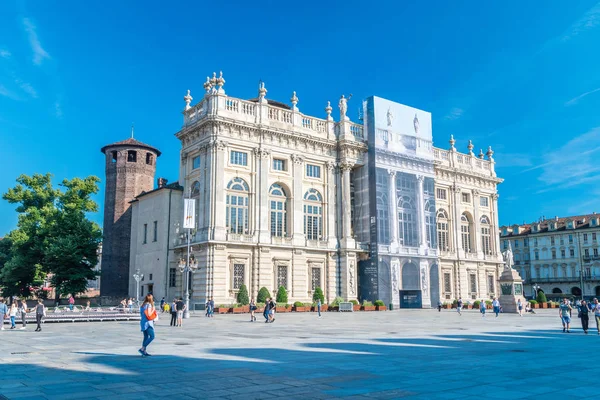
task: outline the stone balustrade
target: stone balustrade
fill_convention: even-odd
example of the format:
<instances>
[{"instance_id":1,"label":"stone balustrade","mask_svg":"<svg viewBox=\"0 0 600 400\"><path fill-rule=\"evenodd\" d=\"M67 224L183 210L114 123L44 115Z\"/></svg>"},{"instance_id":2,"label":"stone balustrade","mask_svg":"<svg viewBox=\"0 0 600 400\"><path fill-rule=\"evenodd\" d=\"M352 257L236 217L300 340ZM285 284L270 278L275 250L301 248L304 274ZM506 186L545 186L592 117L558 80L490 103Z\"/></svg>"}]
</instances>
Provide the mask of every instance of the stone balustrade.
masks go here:
<instances>
[{"instance_id":1,"label":"stone balustrade","mask_svg":"<svg viewBox=\"0 0 600 400\"><path fill-rule=\"evenodd\" d=\"M435 161L443 166L460 169L471 172L474 172L487 175L496 176L494 168L494 164L493 160L479 158L474 155L463 154L456 151L439 149L434 147L433 152Z\"/></svg>"}]
</instances>

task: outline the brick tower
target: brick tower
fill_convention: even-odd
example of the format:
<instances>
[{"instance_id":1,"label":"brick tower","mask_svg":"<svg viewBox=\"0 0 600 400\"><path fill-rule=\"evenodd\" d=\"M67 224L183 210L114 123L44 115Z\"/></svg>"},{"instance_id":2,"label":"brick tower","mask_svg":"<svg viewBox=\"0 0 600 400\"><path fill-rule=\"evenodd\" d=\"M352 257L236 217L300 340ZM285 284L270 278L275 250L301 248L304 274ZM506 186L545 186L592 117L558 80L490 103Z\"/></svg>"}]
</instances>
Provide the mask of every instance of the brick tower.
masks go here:
<instances>
[{"instance_id":1,"label":"brick tower","mask_svg":"<svg viewBox=\"0 0 600 400\"><path fill-rule=\"evenodd\" d=\"M153 190L157 156L162 155L159 150L134 139L132 131L132 138L102 147L101 152L105 154L105 170L106 178L103 233L103 254L101 274L101 297L108 301L117 298L125 298L128 293L130 275L129 271L131 224L131 214L130 203L138 194Z\"/></svg>"}]
</instances>

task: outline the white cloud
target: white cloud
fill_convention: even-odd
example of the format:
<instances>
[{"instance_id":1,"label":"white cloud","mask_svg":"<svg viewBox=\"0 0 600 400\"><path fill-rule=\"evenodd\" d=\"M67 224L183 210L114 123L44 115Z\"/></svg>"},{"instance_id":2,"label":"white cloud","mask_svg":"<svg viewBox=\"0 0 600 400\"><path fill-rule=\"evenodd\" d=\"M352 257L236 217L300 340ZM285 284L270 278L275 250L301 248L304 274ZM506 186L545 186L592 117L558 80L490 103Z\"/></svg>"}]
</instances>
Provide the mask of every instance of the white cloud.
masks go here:
<instances>
[{"instance_id":1,"label":"white cloud","mask_svg":"<svg viewBox=\"0 0 600 400\"><path fill-rule=\"evenodd\" d=\"M450 110L450 111L444 118L448 120L455 120L461 117L464 112L464 110L460 108L456 107L455 107Z\"/></svg>"},{"instance_id":2,"label":"white cloud","mask_svg":"<svg viewBox=\"0 0 600 400\"><path fill-rule=\"evenodd\" d=\"M14 100L18 100L18 96L17 96L12 92L7 89L4 85L0 84L0 96L8 97L9 98Z\"/></svg>"},{"instance_id":3,"label":"white cloud","mask_svg":"<svg viewBox=\"0 0 600 400\"><path fill-rule=\"evenodd\" d=\"M25 31L28 33L30 45L33 51L34 55L33 61L35 65L40 65L44 59L50 59L50 56L42 47L37 34L37 27L33 24L29 18L24 18L23 23L25 27Z\"/></svg>"},{"instance_id":4,"label":"white cloud","mask_svg":"<svg viewBox=\"0 0 600 400\"><path fill-rule=\"evenodd\" d=\"M599 2L585 13L582 17L570 26L565 33L564 32L561 38L561 42L565 42L575 37L584 32L595 28L600 25L600 2Z\"/></svg>"},{"instance_id":5,"label":"white cloud","mask_svg":"<svg viewBox=\"0 0 600 400\"><path fill-rule=\"evenodd\" d=\"M16 77L15 82L24 92L28 94L33 98L38 98L38 95L36 91L32 86L30 83L25 82L18 78L17 79Z\"/></svg>"},{"instance_id":6,"label":"white cloud","mask_svg":"<svg viewBox=\"0 0 600 400\"><path fill-rule=\"evenodd\" d=\"M527 169L523 172L528 172L537 170L541 170L538 180L545 186L536 193L544 193L555 190L561 189L565 189L594 182L600 181L600 165L597 161L597 153L600 152L600 127L596 127L583 134L576 137L554 151L544 153L544 158L547 162Z\"/></svg>"},{"instance_id":7,"label":"white cloud","mask_svg":"<svg viewBox=\"0 0 600 400\"><path fill-rule=\"evenodd\" d=\"M11 52L5 49L0 49L0 58L4 58L7 59L11 57L12 56Z\"/></svg>"},{"instance_id":8,"label":"white cloud","mask_svg":"<svg viewBox=\"0 0 600 400\"><path fill-rule=\"evenodd\" d=\"M575 97L565 103L565 106L571 106L576 104L583 98L589 95L597 92L600 91L600 88L596 88L596 89L586 92L580 95Z\"/></svg>"}]
</instances>

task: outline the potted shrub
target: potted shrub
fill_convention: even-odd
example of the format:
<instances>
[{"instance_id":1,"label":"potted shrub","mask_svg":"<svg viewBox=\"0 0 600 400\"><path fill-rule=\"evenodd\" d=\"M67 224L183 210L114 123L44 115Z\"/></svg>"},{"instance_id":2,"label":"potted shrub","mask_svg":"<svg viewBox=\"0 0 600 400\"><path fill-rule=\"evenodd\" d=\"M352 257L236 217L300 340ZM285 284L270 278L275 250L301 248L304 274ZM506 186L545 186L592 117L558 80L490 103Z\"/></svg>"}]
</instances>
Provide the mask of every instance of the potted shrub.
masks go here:
<instances>
[{"instance_id":1,"label":"potted shrub","mask_svg":"<svg viewBox=\"0 0 600 400\"><path fill-rule=\"evenodd\" d=\"M360 311L361 307L358 301L356 300L352 300L350 301L353 305L353 311Z\"/></svg>"},{"instance_id":2,"label":"potted shrub","mask_svg":"<svg viewBox=\"0 0 600 400\"><path fill-rule=\"evenodd\" d=\"M475 300L473 303L473 309L479 309L480 307L481 302L479 300Z\"/></svg>"},{"instance_id":3,"label":"potted shrub","mask_svg":"<svg viewBox=\"0 0 600 400\"><path fill-rule=\"evenodd\" d=\"M339 311L339 304L340 302L344 302L344 299L340 297L336 297L330 305L329 309L332 311Z\"/></svg>"},{"instance_id":4,"label":"potted shrub","mask_svg":"<svg viewBox=\"0 0 600 400\"><path fill-rule=\"evenodd\" d=\"M529 302L531 306L533 309L537 309L539 308L538 304L536 300L530 300Z\"/></svg>"},{"instance_id":5,"label":"potted shrub","mask_svg":"<svg viewBox=\"0 0 600 400\"><path fill-rule=\"evenodd\" d=\"M294 308L292 309L296 312L305 312L306 310L304 304L304 303L297 301L294 304Z\"/></svg>"},{"instance_id":6,"label":"potted shrub","mask_svg":"<svg viewBox=\"0 0 600 400\"><path fill-rule=\"evenodd\" d=\"M277 304L276 307L275 311L278 312L290 312L291 310L291 305L285 304Z\"/></svg>"},{"instance_id":7,"label":"potted shrub","mask_svg":"<svg viewBox=\"0 0 600 400\"><path fill-rule=\"evenodd\" d=\"M230 308L228 306L222 305L218 305L220 306L215 307L215 312L219 314L224 314L228 313Z\"/></svg>"},{"instance_id":8,"label":"potted shrub","mask_svg":"<svg viewBox=\"0 0 600 400\"><path fill-rule=\"evenodd\" d=\"M458 300L456 299L454 299L452 303L452 308L454 308L452 309L457 308Z\"/></svg>"},{"instance_id":9,"label":"potted shrub","mask_svg":"<svg viewBox=\"0 0 600 400\"><path fill-rule=\"evenodd\" d=\"M377 311L386 311L387 309L384 302L381 300L376 300L374 304L376 308Z\"/></svg>"},{"instance_id":10,"label":"potted shrub","mask_svg":"<svg viewBox=\"0 0 600 400\"><path fill-rule=\"evenodd\" d=\"M244 306L240 304L233 304L232 307L232 312L235 314L239 314L244 313Z\"/></svg>"},{"instance_id":11,"label":"potted shrub","mask_svg":"<svg viewBox=\"0 0 600 400\"><path fill-rule=\"evenodd\" d=\"M242 284L237 295L237 303L241 306L242 310L242 312L249 312L249 296L247 288L245 284Z\"/></svg>"},{"instance_id":12,"label":"potted shrub","mask_svg":"<svg viewBox=\"0 0 600 400\"><path fill-rule=\"evenodd\" d=\"M287 304L288 302L288 295L286 290L285 287L281 286L278 289L276 297L276 303Z\"/></svg>"},{"instance_id":13,"label":"potted shrub","mask_svg":"<svg viewBox=\"0 0 600 400\"><path fill-rule=\"evenodd\" d=\"M443 308L446 309L451 309L452 305L450 303L446 302L443 303Z\"/></svg>"},{"instance_id":14,"label":"potted shrub","mask_svg":"<svg viewBox=\"0 0 600 400\"><path fill-rule=\"evenodd\" d=\"M492 302L493 304L492 300L487 300L485 301L486 307L486 309L490 310L493 309Z\"/></svg>"},{"instance_id":15,"label":"potted shrub","mask_svg":"<svg viewBox=\"0 0 600 400\"><path fill-rule=\"evenodd\" d=\"M364 302L363 300L362 309L364 311L375 311L376 309L372 302L365 300Z\"/></svg>"},{"instance_id":16,"label":"potted shrub","mask_svg":"<svg viewBox=\"0 0 600 400\"><path fill-rule=\"evenodd\" d=\"M322 304L326 303L325 302L325 300L323 292L321 288L320 287L316 287L312 297L313 302L315 303L320 299Z\"/></svg>"},{"instance_id":17,"label":"potted shrub","mask_svg":"<svg viewBox=\"0 0 600 400\"><path fill-rule=\"evenodd\" d=\"M266 299L271 297L270 292L265 287L261 287L257 295L257 300L256 298L257 303L261 303L265 304L266 303Z\"/></svg>"}]
</instances>

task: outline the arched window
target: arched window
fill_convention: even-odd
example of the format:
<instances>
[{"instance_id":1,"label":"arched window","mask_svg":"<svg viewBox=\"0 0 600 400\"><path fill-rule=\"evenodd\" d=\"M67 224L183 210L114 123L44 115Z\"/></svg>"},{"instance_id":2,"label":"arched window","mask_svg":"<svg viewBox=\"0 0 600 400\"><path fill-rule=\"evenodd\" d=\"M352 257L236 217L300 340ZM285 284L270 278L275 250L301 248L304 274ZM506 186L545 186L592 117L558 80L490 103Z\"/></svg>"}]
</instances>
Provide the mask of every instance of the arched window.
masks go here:
<instances>
[{"instance_id":1,"label":"arched window","mask_svg":"<svg viewBox=\"0 0 600 400\"><path fill-rule=\"evenodd\" d=\"M277 184L272 184L269 191L270 197L270 206L271 228L271 236L282 237L287 236L287 196L285 191L281 185Z\"/></svg>"},{"instance_id":2,"label":"arched window","mask_svg":"<svg viewBox=\"0 0 600 400\"><path fill-rule=\"evenodd\" d=\"M388 197L384 194L379 193L377 197L377 219L378 241L381 243L390 243L389 226L389 208Z\"/></svg>"},{"instance_id":3,"label":"arched window","mask_svg":"<svg viewBox=\"0 0 600 400\"><path fill-rule=\"evenodd\" d=\"M399 244L406 246L416 247L418 245L417 236L417 224L416 211L411 198L408 196L400 196L398 199L398 220L399 230L398 234Z\"/></svg>"},{"instance_id":4,"label":"arched window","mask_svg":"<svg viewBox=\"0 0 600 400\"><path fill-rule=\"evenodd\" d=\"M488 255L492 255L491 248L490 220L487 216L483 216L480 218L481 230L481 234L482 250L484 254Z\"/></svg>"},{"instance_id":5,"label":"arched window","mask_svg":"<svg viewBox=\"0 0 600 400\"><path fill-rule=\"evenodd\" d=\"M305 203L304 206L304 232L308 240L319 240L322 236L322 195L315 189L310 189L305 193L304 198Z\"/></svg>"},{"instance_id":6,"label":"arched window","mask_svg":"<svg viewBox=\"0 0 600 400\"><path fill-rule=\"evenodd\" d=\"M249 228L249 188L246 182L240 178L234 178L227 184L226 209L226 225L229 230L229 232L239 234L248 234Z\"/></svg>"},{"instance_id":7,"label":"arched window","mask_svg":"<svg viewBox=\"0 0 600 400\"><path fill-rule=\"evenodd\" d=\"M443 251L447 251L450 249L449 244L450 246L449 235L449 227L448 214L444 209L440 209L437 214L437 224L438 246L439 250Z\"/></svg>"},{"instance_id":8,"label":"arched window","mask_svg":"<svg viewBox=\"0 0 600 400\"><path fill-rule=\"evenodd\" d=\"M425 202L425 207L424 211L425 215L426 233L426 236L428 247L432 248L436 248L436 223L435 219L436 215L435 205L433 200L429 200Z\"/></svg>"},{"instance_id":9,"label":"arched window","mask_svg":"<svg viewBox=\"0 0 600 400\"><path fill-rule=\"evenodd\" d=\"M200 196L200 184L198 181L194 181L191 187L191 197L195 198Z\"/></svg>"},{"instance_id":10,"label":"arched window","mask_svg":"<svg viewBox=\"0 0 600 400\"><path fill-rule=\"evenodd\" d=\"M471 226L470 221L466 213L461 214L461 243L462 249L466 252L471 252Z\"/></svg>"}]
</instances>

